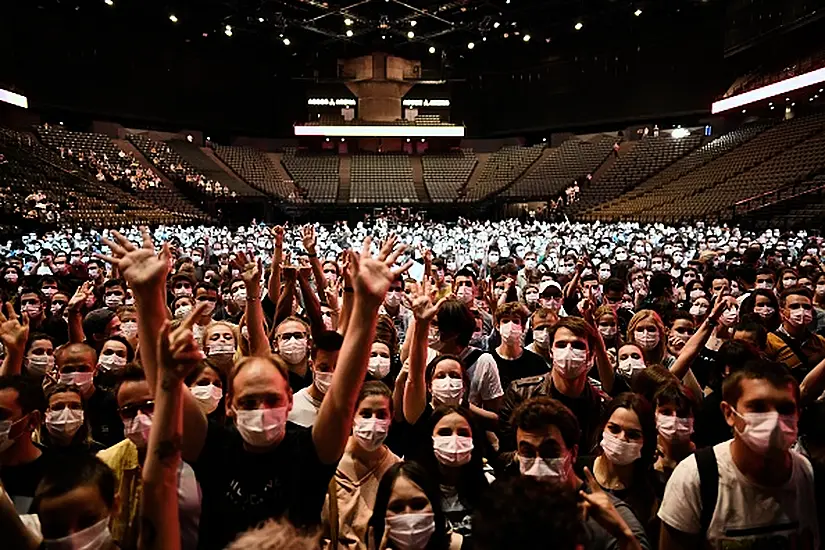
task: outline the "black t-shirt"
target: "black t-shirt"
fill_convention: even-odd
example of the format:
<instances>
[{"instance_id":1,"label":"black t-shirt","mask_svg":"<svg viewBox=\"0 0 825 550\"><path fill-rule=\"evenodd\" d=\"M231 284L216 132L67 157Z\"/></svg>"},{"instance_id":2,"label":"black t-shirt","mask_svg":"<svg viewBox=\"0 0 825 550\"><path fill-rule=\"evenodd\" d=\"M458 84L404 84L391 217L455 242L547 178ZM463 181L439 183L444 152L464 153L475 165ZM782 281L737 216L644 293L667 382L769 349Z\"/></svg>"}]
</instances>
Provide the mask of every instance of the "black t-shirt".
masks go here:
<instances>
[{"instance_id":1,"label":"black t-shirt","mask_svg":"<svg viewBox=\"0 0 825 550\"><path fill-rule=\"evenodd\" d=\"M602 416L606 406L592 386L588 383L579 397L572 398L561 393L553 386L551 390L550 397L557 400L570 409L578 421L581 433L579 444L579 455L589 455L592 450L601 440L601 433L597 433L602 421Z\"/></svg>"},{"instance_id":2,"label":"black t-shirt","mask_svg":"<svg viewBox=\"0 0 825 550\"><path fill-rule=\"evenodd\" d=\"M721 391L714 390L703 399L701 406L698 412L695 416L695 424L693 438L697 448L701 448L715 445L733 438L732 430L727 423L721 410L722 395Z\"/></svg>"},{"instance_id":3,"label":"black t-shirt","mask_svg":"<svg viewBox=\"0 0 825 550\"><path fill-rule=\"evenodd\" d=\"M118 411L118 407L115 397L107 391L97 388L86 404L85 411L92 433L93 439L108 448L118 443L124 439L124 427Z\"/></svg>"},{"instance_id":4,"label":"black t-shirt","mask_svg":"<svg viewBox=\"0 0 825 550\"><path fill-rule=\"evenodd\" d=\"M318 458L310 430L288 423L284 439L273 450L263 453L250 453L244 449L242 438L236 430L210 423L205 444L198 461L192 464L202 490L202 509L199 538L199 549L222 549L240 533L267 519L285 516L297 526L313 526L319 524L321 512L328 485L336 469L336 464L326 465Z\"/></svg>"},{"instance_id":5,"label":"black t-shirt","mask_svg":"<svg viewBox=\"0 0 825 550\"><path fill-rule=\"evenodd\" d=\"M28 514L37 487L53 457L49 451L41 448L42 453L38 458L31 462L24 464L12 466L0 466L0 479L19 514Z\"/></svg>"},{"instance_id":6,"label":"black t-shirt","mask_svg":"<svg viewBox=\"0 0 825 550\"><path fill-rule=\"evenodd\" d=\"M545 360L537 354L525 349L520 357L514 360L502 358L494 348L490 353L493 355L497 365L501 382L502 388L507 388L512 381L518 379L546 374L550 369Z\"/></svg>"},{"instance_id":7,"label":"black t-shirt","mask_svg":"<svg viewBox=\"0 0 825 550\"><path fill-rule=\"evenodd\" d=\"M290 370L288 374L289 383L292 390L293 394L304 388L309 387L313 382L312 369L308 368L306 374L302 376Z\"/></svg>"}]
</instances>

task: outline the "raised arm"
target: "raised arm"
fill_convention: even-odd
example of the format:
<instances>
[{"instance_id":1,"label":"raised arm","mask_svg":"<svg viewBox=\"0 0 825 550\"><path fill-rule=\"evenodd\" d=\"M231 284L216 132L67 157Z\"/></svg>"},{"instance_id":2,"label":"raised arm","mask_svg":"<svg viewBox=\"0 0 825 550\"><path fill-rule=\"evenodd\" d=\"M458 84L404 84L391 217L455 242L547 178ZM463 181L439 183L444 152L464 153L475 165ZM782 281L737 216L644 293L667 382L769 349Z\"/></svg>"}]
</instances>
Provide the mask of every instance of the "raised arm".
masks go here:
<instances>
[{"instance_id":1,"label":"raised arm","mask_svg":"<svg viewBox=\"0 0 825 550\"><path fill-rule=\"evenodd\" d=\"M407 306L414 312L415 324L412 330L412 339L409 350L409 373L403 396L403 410L405 420L410 424L415 424L425 409L427 392L425 377L428 337L430 325L444 299L442 299L434 307L427 296L420 296ZM405 295L404 300L409 300ZM409 332L407 339L410 339Z\"/></svg>"},{"instance_id":2,"label":"raised arm","mask_svg":"<svg viewBox=\"0 0 825 550\"><path fill-rule=\"evenodd\" d=\"M825 359L823 359L805 376L800 385L800 401L803 405L816 400L825 390Z\"/></svg>"},{"instance_id":3,"label":"raised arm","mask_svg":"<svg viewBox=\"0 0 825 550\"><path fill-rule=\"evenodd\" d=\"M319 457L324 463L332 464L338 461L342 455L352 428L352 420L357 402L357 396L366 374L370 351L376 329L378 310L392 281L411 266L410 262L401 267L393 266L404 249L403 245L394 251L395 237L389 237L376 258L372 258L370 251L371 238L364 239L360 257L350 250L350 262L353 281L354 297L352 316L353 322L347 329L339 355L331 386L324 399L312 430L312 437Z\"/></svg>"},{"instance_id":4,"label":"raised arm","mask_svg":"<svg viewBox=\"0 0 825 550\"><path fill-rule=\"evenodd\" d=\"M344 335L350 320L352 311L354 294L352 286L352 280L349 271L351 266L348 259L343 262L342 271L342 277L344 285L344 289L342 297L342 303L338 323L337 332Z\"/></svg>"},{"instance_id":5,"label":"raised arm","mask_svg":"<svg viewBox=\"0 0 825 550\"><path fill-rule=\"evenodd\" d=\"M112 232L116 242L106 239L102 240L111 250L111 256L95 255L100 258L118 266L124 278L132 289L138 314L138 333L141 349L141 362L150 388L154 390L157 384L158 367L157 363L158 351L157 346L162 320L167 320L167 310L165 302L165 285L169 267L170 252L166 242L159 254L155 254L155 248L148 230L143 226L142 230L143 244L139 249L118 232ZM182 453L185 461L196 462L205 442L208 424L201 408L190 392L184 392L184 437L182 443ZM201 314L202 309L198 306L192 310Z\"/></svg>"},{"instance_id":6,"label":"raised arm","mask_svg":"<svg viewBox=\"0 0 825 550\"><path fill-rule=\"evenodd\" d=\"M615 373L609 358L603 338L597 327L594 327L596 336L596 345L594 351L595 362L599 375L602 386L605 392L609 393L612 391L615 380Z\"/></svg>"},{"instance_id":7,"label":"raised arm","mask_svg":"<svg viewBox=\"0 0 825 550\"><path fill-rule=\"evenodd\" d=\"M0 367L0 376L5 375L15 375L21 373L25 349L29 333L29 322L27 313L22 313L22 324L11 303L7 301L6 306L7 317L0 310L0 341L5 346L6 354Z\"/></svg>"},{"instance_id":8,"label":"raised arm","mask_svg":"<svg viewBox=\"0 0 825 550\"><path fill-rule=\"evenodd\" d=\"M247 297L245 310L249 342L250 356L269 357L272 352L264 326L264 315L261 302L261 280L262 266L260 258L256 261L254 257L247 257L244 252L239 252L233 261L232 267L238 270L245 286Z\"/></svg>"},{"instance_id":9,"label":"raised arm","mask_svg":"<svg viewBox=\"0 0 825 550\"><path fill-rule=\"evenodd\" d=\"M317 293L321 300L325 302L325 296L323 290L326 286L326 279L323 274L322 265L317 255L317 238L314 226L307 225L302 228L302 243L309 257L312 274L315 279L317 289ZM304 293L303 286L302 287L302 293ZM306 303L306 295L304 299Z\"/></svg>"},{"instance_id":10,"label":"raised arm","mask_svg":"<svg viewBox=\"0 0 825 550\"><path fill-rule=\"evenodd\" d=\"M714 300L714 307L710 314L703 322L698 329L685 344L681 352L670 368L670 372L673 373L680 381L687 374L692 364L709 339L722 313L729 305L727 299L719 293Z\"/></svg>"},{"instance_id":11,"label":"raised arm","mask_svg":"<svg viewBox=\"0 0 825 550\"><path fill-rule=\"evenodd\" d=\"M321 311L321 305L317 295L310 285L309 279L311 268L302 264L298 271L298 281L303 299L304 303L305 312L310 321L310 325L313 338L317 338L322 333L326 331Z\"/></svg>"},{"instance_id":12,"label":"raised arm","mask_svg":"<svg viewBox=\"0 0 825 550\"><path fill-rule=\"evenodd\" d=\"M85 281L77 290L67 305L68 313L69 336L71 343L82 343L86 340L82 324L82 310L94 288L92 281Z\"/></svg>"},{"instance_id":13,"label":"raised arm","mask_svg":"<svg viewBox=\"0 0 825 550\"><path fill-rule=\"evenodd\" d=\"M281 280L281 269L283 245L283 239L284 231L282 226L275 226L272 230L273 237L275 242L270 275L268 283L268 295L273 304L277 304L279 299Z\"/></svg>"},{"instance_id":14,"label":"raised arm","mask_svg":"<svg viewBox=\"0 0 825 550\"><path fill-rule=\"evenodd\" d=\"M276 304L276 309L274 317L273 326L276 327L283 321L292 314L292 307L295 294L297 271L295 267L287 265L283 270L285 282Z\"/></svg>"}]
</instances>

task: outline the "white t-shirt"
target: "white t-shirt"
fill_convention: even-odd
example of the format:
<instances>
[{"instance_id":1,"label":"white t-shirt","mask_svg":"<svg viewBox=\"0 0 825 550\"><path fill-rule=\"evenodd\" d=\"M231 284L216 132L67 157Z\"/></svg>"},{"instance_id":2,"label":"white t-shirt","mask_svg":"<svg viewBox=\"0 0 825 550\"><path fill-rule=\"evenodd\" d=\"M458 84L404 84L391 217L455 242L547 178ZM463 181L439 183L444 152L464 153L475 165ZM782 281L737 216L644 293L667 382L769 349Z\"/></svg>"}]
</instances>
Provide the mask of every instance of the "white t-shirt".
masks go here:
<instances>
[{"instance_id":1,"label":"white t-shirt","mask_svg":"<svg viewBox=\"0 0 825 550\"><path fill-rule=\"evenodd\" d=\"M471 404L481 407L484 400L492 400L504 395L496 362L490 353L485 352L481 354L474 364L468 369L467 374L470 381L470 392L468 398ZM427 348L427 353L426 364L428 364L440 354L431 348ZM472 350L468 347L462 355L462 360Z\"/></svg>"},{"instance_id":2,"label":"white t-shirt","mask_svg":"<svg viewBox=\"0 0 825 550\"><path fill-rule=\"evenodd\" d=\"M734 464L730 450L731 440L714 446L719 472L719 489L715 510L708 529L707 539L711 547L744 549L757 548L819 548L819 541L812 466L806 458L791 450L793 468L791 478L782 487L770 488L761 486L747 479ZM658 513L660 519L673 528L689 534L699 534L701 530L701 507L700 484L696 459L692 454L676 467L666 487L664 497Z\"/></svg>"},{"instance_id":3,"label":"white t-shirt","mask_svg":"<svg viewBox=\"0 0 825 550\"><path fill-rule=\"evenodd\" d=\"M321 405L321 401L317 401L312 398L309 393L309 385L295 393L293 399L293 407L289 413L288 417L288 421L303 427L308 428L313 426Z\"/></svg>"}]
</instances>

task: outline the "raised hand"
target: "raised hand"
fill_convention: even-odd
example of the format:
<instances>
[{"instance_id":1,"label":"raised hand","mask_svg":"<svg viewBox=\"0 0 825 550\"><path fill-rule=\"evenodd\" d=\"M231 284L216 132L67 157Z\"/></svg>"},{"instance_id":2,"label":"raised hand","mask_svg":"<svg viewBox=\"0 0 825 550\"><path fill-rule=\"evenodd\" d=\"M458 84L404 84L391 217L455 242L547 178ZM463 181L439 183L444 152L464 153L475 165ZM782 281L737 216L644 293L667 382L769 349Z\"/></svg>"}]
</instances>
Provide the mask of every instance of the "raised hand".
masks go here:
<instances>
[{"instance_id":1,"label":"raised hand","mask_svg":"<svg viewBox=\"0 0 825 550\"><path fill-rule=\"evenodd\" d=\"M29 319L26 313L22 313L22 324L11 303L7 302L5 305L7 315L4 315L0 309L0 339L8 351L9 349L17 350L22 353L25 347L29 332Z\"/></svg>"},{"instance_id":2,"label":"raised hand","mask_svg":"<svg viewBox=\"0 0 825 550\"><path fill-rule=\"evenodd\" d=\"M429 324L435 316L442 303L447 299L442 297L434 306L428 296L419 296L411 300L406 294L402 298L402 304L412 311L417 323L422 323Z\"/></svg>"},{"instance_id":3,"label":"raised hand","mask_svg":"<svg viewBox=\"0 0 825 550\"><path fill-rule=\"evenodd\" d=\"M585 467L584 472L591 491L590 495L580 489L579 494L584 501L585 515L591 517L609 533L619 540L627 540L628 537L634 537L627 524L615 508L612 503L608 494L603 490L594 477L589 468Z\"/></svg>"},{"instance_id":4,"label":"raised hand","mask_svg":"<svg viewBox=\"0 0 825 550\"><path fill-rule=\"evenodd\" d=\"M111 256L95 253L94 256L116 266L126 281L136 292L164 284L170 268L170 253L168 244L164 243L160 253L156 254L154 244L147 228L140 227L143 241L142 246L138 248L119 232L113 230L114 242L108 239L102 239L102 243L108 246L111 250Z\"/></svg>"},{"instance_id":5,"label":"raised hand","mask_svg":"<svg viewBox=\"0 0 825 550\"><path fill-rule=\"evenodd\" d=\"M298 275L303 279L309 279L312 273L312 268L307 258L302 257L299 261L300 263L298 270Z\"/></svg>"},{"instance_id":6,"label":"raised hand","mask_svg":"<svg viewBox=\"0 0 825 550\"><path fill-rule=\"evenodd\" d=\"M192 330L195 321L201 317L207 306L206 302L201 302L193 308L176 329L172 332L170 320L165 321L158 336L158 364L164 375L164 379L171 378L178 381L183 380L205 356L198 346Z\"/></svg>"},{"instance_id":7,"label":"raised hand","mask_svg":"<svg viewBox=\"0 0 825 550\"><path fill-rule=\"evenodd\" d=\"M402 245L393 251L394 239L387 240L375 258L370 254L371 237L367 237L364 241L360 255L351 250L349 252L349 269L353 284L354 291L358 299L367 301L371 306L378 307L382 303L387 291L394 280L411 267L413 262L409 261L401 267L395 266L396 261L406 248L406 245Z\"/></svg>"},{"instance_id":8,"label":"raised hand","mask_svg":"<svg viewBox=\"0 0 825 550\"><path fill-rule=\"evenodd\" d=\"M316 247L317 240L315 230L313 225L307 225L302 228L302 243L304 247L308 254L313 255L317 254Z\"/></svg>"},{"instance_id":9,"label":"raised hand","mask_svg":"<svg viewBox=\"0 0 825 550\"><path fill-rule=\"evenodd\" d=\"M283 242L284 232L284 227L278 225L271 228L271 233L275 241L276 246L281 246Z\"/></svg>"},{"instance_id":10,"label":"raised hand","mask_svg":"<svg viewBox=\"0 0 825 550\"><path fill-rule=\"evenodd\" d=\"M735 303L735 299L729 296L724 296L722 292L718 292L714 297L714 302L713 307L709 316L709 319L717 321L728 307L733 303Z\"/></svg>"},{"instance_id":11,"label":"raised hand","mask_svg":"<svg viewBox=\"0 0 825 550\"><path fill-rule=\"evenodd\" d=\"M324 288L324 292L326 297L326 302L328 306L332 309L336 311L340 311L339 300L339 287L338 283L334 283L333 286Z\"/></svg>"},{"instance_id":12,"label":"raised hand","mask_svg":"<svg viewBox=\"0 0 825 550\"><path fill-rule=\"evenodd\" d=\"M244 252L238 252L237 256L232 260L231 264L232 268L236 269L240 272L240 276L244 283L247 289L260 287L261 274L263 273L261 258L256 259L251 254L248 258Z\"/></svg>"},{"instance_id":13,"label":"raised hand","mask_svg":"<svg viewBox=\"0 0 825 550\"><path fill-rule=\"evenodd\" d=\"M68 303L67 307L69 311L79 311L86 303L92 292L94 284L90 281L86 281L79 287L77 289L75 293Z\"/></svg>"}]
</instances>

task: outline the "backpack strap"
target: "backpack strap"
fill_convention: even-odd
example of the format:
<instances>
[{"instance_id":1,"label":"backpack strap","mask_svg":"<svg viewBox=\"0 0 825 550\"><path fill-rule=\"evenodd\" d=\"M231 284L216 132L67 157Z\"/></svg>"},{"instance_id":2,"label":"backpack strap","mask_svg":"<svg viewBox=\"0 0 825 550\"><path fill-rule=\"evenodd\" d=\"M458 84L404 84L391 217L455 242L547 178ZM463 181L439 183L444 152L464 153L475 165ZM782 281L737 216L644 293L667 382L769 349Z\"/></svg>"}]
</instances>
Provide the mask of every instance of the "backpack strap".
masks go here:
<instances>
[{"instance_id":1,"label":"backpack strap","mask_svg":"<svg viewBox=\"0 0 825 550\"><path fill-rule=\"evenodd\" d=\"M714 448L711 446L699 450L695 454L697 465L700 484L701 509L700 518L701 532L706 534L711 522L715 509L718 497L719 477L718 466L715 453Z\"/></svg>"},{"instance_id":2,"label":"backpack strap","mask_svg":"<svg viewBox=\"0 0 825 550\"><path fill-rule=\"evenodd\" d=\"M471 348L469 352L465 355L463 359L463 363L467 369L476 363L477 360L485 353L483 350L475 348Z\"/></svg>"},{"instance_id":3,"label":"backpack strap","mask_svg":"<svg viewBox=\"0 0 825 550\"><path fill-rule=\"evenodd\" d=\"M800 366L806 374L810 368L809 360L806 354L803 352L802 347L798 341L781 331L778 330L773 333L781 339L797 357L800 361Z\"/></svg>"}]
</instances>

